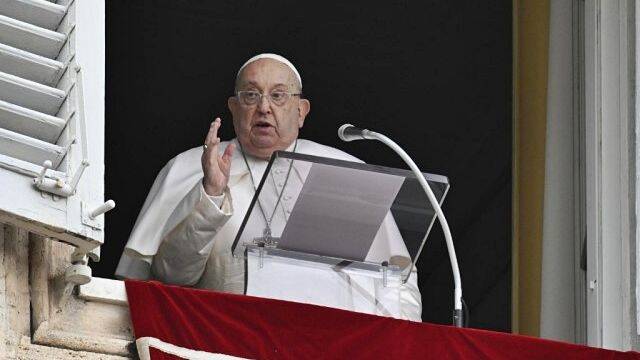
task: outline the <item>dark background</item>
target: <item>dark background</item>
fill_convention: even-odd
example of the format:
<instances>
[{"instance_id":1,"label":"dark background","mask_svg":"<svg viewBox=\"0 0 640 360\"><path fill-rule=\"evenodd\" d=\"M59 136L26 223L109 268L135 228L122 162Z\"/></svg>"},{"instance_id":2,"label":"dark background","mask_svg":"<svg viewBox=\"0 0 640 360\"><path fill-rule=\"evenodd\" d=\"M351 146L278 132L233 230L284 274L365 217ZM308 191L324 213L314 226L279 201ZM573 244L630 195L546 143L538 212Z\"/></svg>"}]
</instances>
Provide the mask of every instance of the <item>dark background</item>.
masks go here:
<instances>
[{"instance_id":1,"label":"dark background","mask_svg":"<svg viewBox=\"0 0 640 360\"><path fill-rule=\"evenodd\" d=\"M471 326L506 331L510 330L511 294L511 149L512 65L511 1L386 1L376 5L369 1L334 2L267 1L149 0L143 1L107 0L106 157L106 196L118 202L117 210L107 213L107 233L101 262L93 265L95 276L111 277L146 194L160 168L176 154L201 144L211 121L219 115L223 118L222 139L233 138L231 118L226 106L227 97L232 94L235 74L242 63L259 52L276 52L288 58L297 66L303 79L304 93L313 106L300 136L342 149L368 162L395 167L407 168L393 152L377 142L341 143L336 136L336 128L345 121L384 133L402 145L424 171L448 176L452 186L444 205L457 250L463 282L463 293L471 314ZM453 285L451 271L441 228L434 225L425 253L418 263L424 321L450 324L453 303Z\"/></svg>"}]
</instances>

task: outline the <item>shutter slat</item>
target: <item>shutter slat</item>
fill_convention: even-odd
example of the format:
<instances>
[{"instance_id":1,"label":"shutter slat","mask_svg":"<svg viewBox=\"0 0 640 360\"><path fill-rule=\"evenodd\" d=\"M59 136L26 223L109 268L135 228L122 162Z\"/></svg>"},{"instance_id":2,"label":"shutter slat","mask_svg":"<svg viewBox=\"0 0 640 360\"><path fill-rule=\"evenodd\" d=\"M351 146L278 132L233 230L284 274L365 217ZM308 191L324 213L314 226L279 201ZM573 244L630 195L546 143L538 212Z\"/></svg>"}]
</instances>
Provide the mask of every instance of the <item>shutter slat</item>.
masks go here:
<instances>
[{"instance_id":1,"label":"shutter slat","mask_svg":"<svg viewBox=\"0 0 640 360\"><path fill-rule=\"evenodd\" d=\"M66 12L66 7L43 0L2 0L0 3L0 14L41 27L51 30L56 30Z\"/></svg>"},{"instance_id":2,"label":"shutter slat","mask_svg":"<svg viewBox=\"0 0 640 360\"><path fill-rule=\"evenodd\" d=\"M2 128L44 141L55 144L66 124L66 120L28 109L12 104L0 100L0 128Z\"/></svg>"},{"instance_id":3,"label":"shutter slat","mask_svg":"<svg viewBox=\"0 0 640 360\"><path fill-rule=\"evenodd\" d=\"M35 54L6 45L0 43L0 71L17 76L43 84L48 85L55 85L60 75L64 69L64 63Z\"/></svg>"},{"instance_id":4,"label":"shutter slat","mask_svg":"<svg viewBox=\"0 0 640 360\"><path fill-rule=\"evenodd\" d=\"M55 115L59 109L66 95L64 91L59 89L44 85L12 75L0 71L0 99L13 104L50 115Z\"/></svg>"},{"instance_id":5,"label":"shutter slat","mask_svg":"<svg viewBox=\"0 0 640 360\"><path fill-rule=\"evenodd\" d=\"M59 165L65 154L65 148L8 130L0 128L0 154L8 156L39 165L41 165L47 160L51 160L54 170Z\"/></svg>"},{"instance_id":6,"label":"shutter slat","mask_svg":"<svg viewBox=\"0 0 640 360\"><path fill-rule=\"evenodd\" d=\"M0 15L0 43L1 43L27 51L53 59L56 58L66 39L65 35L2 15Z\"/></svg>"}]
</instances>

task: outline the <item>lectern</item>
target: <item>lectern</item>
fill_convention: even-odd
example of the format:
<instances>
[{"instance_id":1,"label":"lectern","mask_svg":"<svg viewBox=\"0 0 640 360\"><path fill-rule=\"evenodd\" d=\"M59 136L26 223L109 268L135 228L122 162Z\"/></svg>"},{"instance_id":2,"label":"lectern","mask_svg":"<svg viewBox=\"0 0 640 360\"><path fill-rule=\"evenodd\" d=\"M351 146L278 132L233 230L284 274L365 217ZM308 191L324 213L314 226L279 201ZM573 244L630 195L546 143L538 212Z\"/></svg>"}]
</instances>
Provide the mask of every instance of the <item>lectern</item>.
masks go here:
<instances>
[{"instance_id":1,"label":"lectern","mask_svg":"<svg viewBox=\"0 0 640 360\"><path fill-rule=\"evenodd\" d=\"M244 257L246 262L245 294L320 305L387 316L400 317L400 291L407 282L415 286L415 264L423 250L436 215L418 181L412 171L288 152L274 152L257 188L232 247L234 256ZM423 173L441 205L449 188L449 182L446 176Z\"/></svg>"}]
</instances>

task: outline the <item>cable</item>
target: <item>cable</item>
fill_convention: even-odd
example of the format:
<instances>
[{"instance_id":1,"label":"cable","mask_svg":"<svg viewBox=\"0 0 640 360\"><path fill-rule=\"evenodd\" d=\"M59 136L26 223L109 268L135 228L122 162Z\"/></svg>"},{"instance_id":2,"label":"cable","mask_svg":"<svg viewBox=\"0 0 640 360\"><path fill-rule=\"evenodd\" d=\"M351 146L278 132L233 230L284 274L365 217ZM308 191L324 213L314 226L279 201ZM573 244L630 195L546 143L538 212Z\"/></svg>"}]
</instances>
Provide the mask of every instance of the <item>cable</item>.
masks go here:
<instances>
[{"instance_id":1,"label":"cable","mask_svg":"<svg viewBox=\"0 0 640 360\"><path fill-rule=\"evenodd\" d=\"M425 192L432 207L436 214L444 233L453 275L454 285L454 303L453 318L454 326L459 327L463 327L464 323L464 314L462 302L462 285L460 273L452 237L447 221L437 200L427 181L421 171L405 151L391 139L382 134L365 129L359 129L350 124L344 124L338 130L338 137L344 141L363 140L377 140L388 146L401 157L413 172L416 178ZM416 255L412 262L412 268L415 261L419 256L426 241L426 234Z\"/></svg>"},{"instance_id":2,"label":"cable","mask_svg":"<svg viewBox=\"0 0 640 360\"><path fill-rule=\"evenodd\" d=\"M398 154L415 174L416 178L424 190L441 225L445 238L453 274L454 286L454 325L459 327L463 326L464 320L459 318L464 316L461 303L462 293L462 285L460 272L452 237L448 223L442 210L434 194L423 175L415 163L403 149L392 140L384 135L379 133L364 129L362 131L365 136L363 138L377 140L385 144Z\"/></svg>"}]
</instances>

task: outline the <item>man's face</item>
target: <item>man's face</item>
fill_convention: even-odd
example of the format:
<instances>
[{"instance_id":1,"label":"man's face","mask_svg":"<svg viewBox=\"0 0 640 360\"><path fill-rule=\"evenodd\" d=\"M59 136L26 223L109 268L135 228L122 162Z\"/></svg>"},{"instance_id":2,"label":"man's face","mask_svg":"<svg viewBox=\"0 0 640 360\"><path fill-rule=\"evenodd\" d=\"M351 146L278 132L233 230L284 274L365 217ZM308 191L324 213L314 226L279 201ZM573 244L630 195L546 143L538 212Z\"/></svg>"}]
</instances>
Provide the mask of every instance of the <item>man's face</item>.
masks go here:
<instances>
[{"instance_id":1,"label":"man's face","mask_svg":"<svg viewBox=\"0 0 640 360\"><path fill-rule=\"evenodd\" d=\"M310 109L310 104L306 99L302 99L298 96L291 96L286 103L279 105L274 104L269 98L269 94L278 91L290 93L299 93L300 89L295 75L289 67L278 61L270 59L260 59L249 64L242 71L236 85L236 91L256 91L264 95L255 105L247 105L235 96L229 98L228 105L233 117L233 124L236 135L244 151L254 156L265 159L269 158L274 151L284 150L290 146L297 137L299 129L303 126L304 120Z\"/></svg>"}]
</instances>

